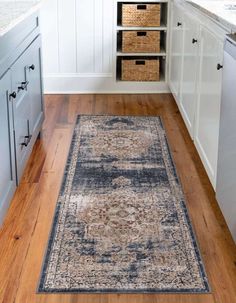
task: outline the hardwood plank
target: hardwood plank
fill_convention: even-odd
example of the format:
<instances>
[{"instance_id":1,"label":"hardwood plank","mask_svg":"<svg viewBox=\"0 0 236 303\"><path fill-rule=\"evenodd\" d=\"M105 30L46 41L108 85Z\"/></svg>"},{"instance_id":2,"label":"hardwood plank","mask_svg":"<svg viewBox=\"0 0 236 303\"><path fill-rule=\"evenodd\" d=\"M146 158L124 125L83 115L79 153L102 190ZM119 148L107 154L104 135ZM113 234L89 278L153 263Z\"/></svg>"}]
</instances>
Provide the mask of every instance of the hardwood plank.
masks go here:
<instances>
[{"instance_id":1,"label":"hardwood plank","mask_svg":"<svg viewBox=\"0 0 236 303\"><path fill-rule=\"evenodd\" d=\"M12 202L12 206L9 211L4 225L1 230L0 237L1 246L0 247L0 264L0 302L13 302L17 291L20 274L21 274L28 248L28 240L32 235L35 224L35 216L37 216L37 211L33 205L33 201L37 192L37 184L22 184L17 191ZM33 214L31 223L29 213Z\"/></svg>"},{"instance_id":2,"label":"hardwood plank","mask_svg":"<svg viewBox=\"0 0 236 303\"><path fill-rule=\"evenodd\" d=\"M0 232L0 302L13 303L32 303L36 302L45 303L72 303L76 302L91 303L124 303L128 302L143 303L236 303L236 249L216 201L214 193L191 139L185 127L177 107L171 95L167 94L154 95L51 95L46 97L46 118L43 128L42 140L37 141L20 185L14 197L3 227ZM212 294L51 294L36 294L36 290L53 217L58 194L75 121L78 114L145 115L160 115L163 121L172 153L183 187L189 212L197 237L212 289Z\"/></svg>"}]
</instances>

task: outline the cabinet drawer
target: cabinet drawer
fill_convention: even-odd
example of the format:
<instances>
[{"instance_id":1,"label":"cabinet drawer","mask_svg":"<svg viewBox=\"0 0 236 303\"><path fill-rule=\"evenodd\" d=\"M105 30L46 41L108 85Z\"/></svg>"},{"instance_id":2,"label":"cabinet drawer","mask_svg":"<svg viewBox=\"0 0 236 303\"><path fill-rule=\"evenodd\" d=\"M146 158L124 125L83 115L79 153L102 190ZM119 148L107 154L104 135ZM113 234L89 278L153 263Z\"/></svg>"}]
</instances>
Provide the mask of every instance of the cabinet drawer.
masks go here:
<instances>
[{"instance_id":1,"label":"cabinet drawer","mask_svg":"<svg viewBox=\"0 0 236 303\"><path fill-rule=\"evenodd\" d=\"M15 144L16 160L17 176L18 184L21 177L27 160L30 153L31 144L30 139L31 139L30 128L30 122L29 99L29 95L26 93L16 100L15 104L13 105L14 119L14 130Z\"/></svg>"},{"instance_id":2,"label":"cabinet drawer","mask_svg":"<svg viewBox=\"0 0 236 303\"><path fill-rule=\"evenodd\" d=\"M13 126L12 114L10 108L9 95L11 91L11 76L9 70L0 80L0 108L1 106L0 115L0 121L1 125L0 130L0 184L0 225L2 222L5 214L10 204L10 201L13 195L16 185L14 158L14 149Z\"/></svg>"},{"instance_id":3,"label":"cabinet drawer","mask_svg":"<svg viewBox=\"0 0 236 303\"><path fill-rule=\"evenodd\" d=\"M26 78L28 82L27 90L29 95L30 103L31 114L30 123L30 130L31 134L35 133L42 123L44 117L43 106L43 91L41 77L41 36L38 37L31 45L26 52L27 59L26 70Z\"/></svg>"},{"instance_id":4,"label":"cabinet drawer","mask_svg":"<svg viewBox=\"0 0 236 303\"><path fill-rule=\"evenodd\" d=\"M16 94L15 102L16 100L16 102L27 94L27 87L26 70L26 59L24 55L24 53L15 63L12 67L11 69L12 71L12 89Z\"/></svg>"},{"instance_id":5,"label":"cabinet drawer","mask_svg":"<svg viewBox=\"0 0 236 303\"><path fill-rule=\"evenodd\" d=\"M28 47L22 54L14 64L11 69L12 73L12 89L15 95L12 103L14 118L14 132L16 157L17 179L18 185L26 163L28 159L34 143L38 135L43 119L43 108L41 76L41 41L39 35Z\"/></svg>"},{"instance_id":6,"label":"cabinet drawer","mask_svg":"<svg viewBox=\"0 0 236 303\"><path fill-rule=\"evenodd\" d=\"M31 136L30 131L30 106L28 88L28 81L26 76L27 62L27 52L24 52L18 59L12 67L12 89L16 94L16 98L12 101L14 120L14 130L15 148L16 156L15 154L16 162L17 178L18 184L24 169L27 160L30 153L31 142L30 141Z\"/></svg>"}]
</instances>

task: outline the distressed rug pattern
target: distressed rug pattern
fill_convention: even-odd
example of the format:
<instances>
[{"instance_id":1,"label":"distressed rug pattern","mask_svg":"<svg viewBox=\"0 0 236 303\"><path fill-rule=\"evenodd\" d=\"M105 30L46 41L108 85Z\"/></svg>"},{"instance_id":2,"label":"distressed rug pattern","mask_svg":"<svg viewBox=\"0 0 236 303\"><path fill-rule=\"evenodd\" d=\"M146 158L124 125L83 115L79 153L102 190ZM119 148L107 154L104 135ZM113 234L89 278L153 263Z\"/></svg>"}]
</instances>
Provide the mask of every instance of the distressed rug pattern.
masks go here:
<instances>
[{"instance_id":1,"label":"distressed rug pattern","mask_svg":"<svg viewBox=\"0 0 236 303\"><path fill-rule=\"evenodd\" d=\"M170 153L165 133L160 117L108 116L79 116L75 128L62 186L58 200L52 229L46 254L39 286L39 292L88 292L145 293L150 292L177 293L209 293L209 286L186 208L183 192Z\"/></svg>"}]
</instances>

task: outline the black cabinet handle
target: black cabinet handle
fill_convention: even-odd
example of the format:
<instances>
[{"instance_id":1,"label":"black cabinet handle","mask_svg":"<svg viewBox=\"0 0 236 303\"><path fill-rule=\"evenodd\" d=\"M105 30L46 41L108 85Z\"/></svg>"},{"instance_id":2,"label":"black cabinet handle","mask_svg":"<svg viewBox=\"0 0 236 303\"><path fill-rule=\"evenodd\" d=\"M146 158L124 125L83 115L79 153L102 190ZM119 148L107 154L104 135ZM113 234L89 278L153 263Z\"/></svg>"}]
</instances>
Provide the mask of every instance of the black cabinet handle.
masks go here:
<instances>
[{"instance_id":1,"label":"black cabinet handle","mask_svg":"<svg viewBox=\"0 0 236 303\"><path fill-rule=\"evenodd\" d=\"M21 143L21 146L23 146L27 147L29 143L29 140L25 140L25 141Z\"/></svg>"},{"instance_id":2,"label":"black cabinet handle","mask_svg":"<svg viewBox=\"0 0 236 303\"><path fill-rule=\"evenodd\" d=\"M13 92L9 95L10 97L15 99L17 95L15 91Z\"/></svg>"},{"instance_id":3,"label":"black cabinet handle","mask_svg":"<svg viewBox=\"0 0 236 303\"><path fill-rule=\"evenodd\" d=\"M198 42L198 40L194 38L192 40L192 44L194 44Z\"/></svg>"},{"instance_id":4,"label":"black cabinet handle","mask_svg":"<svg viewBox=\"0 0 236 303\"><path fill-rule=\"evenodd\" d=\"M27 89L27 87L29 83L28 81L23 81L25 82L21 82L21 86L18 87L18 90L23 90Z\"/></svg>"},{"instance_id":5,"label":"black cabinet handle","mask_svg":"<svg viewBox=\"0 0 236 303\"><path fill-rule=\"evenodd\" d=\"M32 135L29 135L25 136L25 139L29 139L27 140L30 141L32 137Z\"/></svg>"},{"instance_id":6,"label":"black cabinet handle","mask_svg":"<svg viewBox=\"0 0 236 303\"><path fill-rule=\"evenodd\" d=\"M182 25L182 23L181 22L177 22L177 25L178 27Z\"/></svg>"},{"instance_id":7,"label":"black cabinet handle","mask_svg":"<svg viewBox=\"0 0 236 303\"><path fill-rule=\"evenodd\" d=\"M31 140L32 136L33 135L28 135L24 137L24 142L21 143L21 146L23 146L27 147Z\"/></svg>"},{"instance_id":8,"label":"black cabinet handle","mask_svg":"<svg viewBox=\"0 0 236 303\"><path fill-rule=\"evenodd\" d=\"M223 68L223 65L222 65L218 63L217 66L217 70L219 70Z\"/></svg>"},{"instance_id":9,"label":"black cabinet handle","mask_svg":"<svg viewBox=\"0 0 236 303\"><path fill-rule=\"evenodd\" d=\"M29 65L29 69L34 70L35 70L35 65L33 63L30 67Z\"/></svg>"}]
</instances>

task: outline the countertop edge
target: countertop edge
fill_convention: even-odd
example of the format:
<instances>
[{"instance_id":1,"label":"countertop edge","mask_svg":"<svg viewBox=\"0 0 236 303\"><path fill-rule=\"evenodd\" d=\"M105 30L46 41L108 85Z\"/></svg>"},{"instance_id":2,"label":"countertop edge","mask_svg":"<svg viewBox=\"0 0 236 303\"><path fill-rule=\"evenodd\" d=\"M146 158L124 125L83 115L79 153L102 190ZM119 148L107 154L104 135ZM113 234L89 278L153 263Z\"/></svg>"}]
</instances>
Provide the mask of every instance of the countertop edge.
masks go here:
<instances>
[{"instance_id":1,"label":"countertop edge","mask_svg":"<svg viewBox=\"0 0 236 303\"><path fill-rule=\"evenodd\" d=\"M1 38L5 35L20 23L29 17L33 14L38 10L40 9L42 5L42 1L39 2L34 5L24 13L22 14L17 18L16 18L11 22L10 22L8 26L1 30L0 28L0 38Z\"/></svg>"},{"instance_id":2,"label":"countertop edge","mask_svg":"<svg viewBox=\"0 0 236 303\"><path fill-rule=\"evenodd\" d=\"M198 10L202 13L208 18L209 18L214 21L225 30L226 30L232 33L235 32L236 32L236 25L235 25L208 9L193 1L189 0L180 0L183 2L193 7Z\"/></svg>"}]
</instances>

